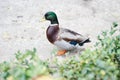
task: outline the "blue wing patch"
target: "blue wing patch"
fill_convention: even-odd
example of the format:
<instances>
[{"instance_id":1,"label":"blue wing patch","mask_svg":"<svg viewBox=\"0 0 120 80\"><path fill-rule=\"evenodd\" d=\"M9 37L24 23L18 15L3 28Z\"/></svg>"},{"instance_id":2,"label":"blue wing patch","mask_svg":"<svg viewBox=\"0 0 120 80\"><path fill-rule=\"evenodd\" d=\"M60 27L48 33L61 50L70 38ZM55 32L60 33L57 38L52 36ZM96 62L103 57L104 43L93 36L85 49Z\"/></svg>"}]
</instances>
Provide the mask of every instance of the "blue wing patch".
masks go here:
<instances>
[{"instance_id":1,"label":"blue wing patch","mask_svg":"<svg viewBox=\"0 0 120 80\"><path fill-rule=\"evenodd\" d=\"M76 41L70 41L70 44L75 46L75 44L76 46L78 42Z\"/></svg>"}]
</instances>

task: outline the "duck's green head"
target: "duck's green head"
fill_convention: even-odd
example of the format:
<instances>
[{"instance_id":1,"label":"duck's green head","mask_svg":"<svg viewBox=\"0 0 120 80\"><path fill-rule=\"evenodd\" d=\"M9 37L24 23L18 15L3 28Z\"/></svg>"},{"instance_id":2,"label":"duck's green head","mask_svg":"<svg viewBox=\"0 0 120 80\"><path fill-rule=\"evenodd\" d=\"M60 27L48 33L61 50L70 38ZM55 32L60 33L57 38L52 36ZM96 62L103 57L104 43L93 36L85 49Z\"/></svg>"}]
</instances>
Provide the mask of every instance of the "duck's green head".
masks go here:
<instances>
[{"instance_id":1,"label":"duck's green head","mask_svg":"<svg viewBox=\"0 0 120 80\"><path fill-rule=\"evenodd\" d=\"M59 24L57 17L57 15L53 12L47 12L44 16L47 21L48 19L51 23L52 24Z\"/></svg>"}]
</instances>

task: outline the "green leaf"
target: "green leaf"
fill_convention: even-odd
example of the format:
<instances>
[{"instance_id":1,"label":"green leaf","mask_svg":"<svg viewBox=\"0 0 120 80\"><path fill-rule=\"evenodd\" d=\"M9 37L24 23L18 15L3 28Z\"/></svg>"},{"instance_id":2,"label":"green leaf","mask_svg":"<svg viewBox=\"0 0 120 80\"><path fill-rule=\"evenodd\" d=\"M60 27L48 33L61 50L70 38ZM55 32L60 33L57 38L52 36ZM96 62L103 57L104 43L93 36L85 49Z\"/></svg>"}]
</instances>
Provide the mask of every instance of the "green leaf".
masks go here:
<instances>
[{"instance_id":1,"label":"green leaf","mask_svg":"<svg viewBox=\"0 0 120 80\"><path fill-rule=\"evenodd\" d=\"M115 22L113 22L113 26L114 28L118 26L119 25Z\"/></svg>"},{"instance_id":2,"label":"green leaf","mask_svg":"<svg viewBox=\"0 0 120 80\"><path fill-rule=\"evenodd\" d=\"M110 31L111 36L112 35L118 30L114 29Z\"/></svg>"}]
</instances>

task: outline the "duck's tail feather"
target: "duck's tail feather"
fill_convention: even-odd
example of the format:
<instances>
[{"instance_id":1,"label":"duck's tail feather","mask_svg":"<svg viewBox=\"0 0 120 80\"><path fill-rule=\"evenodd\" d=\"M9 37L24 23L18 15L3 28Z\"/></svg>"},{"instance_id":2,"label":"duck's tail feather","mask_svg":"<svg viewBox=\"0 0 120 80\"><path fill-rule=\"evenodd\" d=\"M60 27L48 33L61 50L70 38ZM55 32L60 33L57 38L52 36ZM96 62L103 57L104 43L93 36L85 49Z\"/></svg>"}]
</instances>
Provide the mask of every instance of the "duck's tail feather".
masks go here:
<instances>
[{"instance_id":1,"label":"duck's tail feather","mask_svg":"<svg viewBox=\"0 0 120 80\"><path fill-rule=\"evenodd\" d=\"M83 43L87 43L91 42L89 38L84 41L79 43L80 46L83 46L85 44Z\"/></svg>"}]
</instances>

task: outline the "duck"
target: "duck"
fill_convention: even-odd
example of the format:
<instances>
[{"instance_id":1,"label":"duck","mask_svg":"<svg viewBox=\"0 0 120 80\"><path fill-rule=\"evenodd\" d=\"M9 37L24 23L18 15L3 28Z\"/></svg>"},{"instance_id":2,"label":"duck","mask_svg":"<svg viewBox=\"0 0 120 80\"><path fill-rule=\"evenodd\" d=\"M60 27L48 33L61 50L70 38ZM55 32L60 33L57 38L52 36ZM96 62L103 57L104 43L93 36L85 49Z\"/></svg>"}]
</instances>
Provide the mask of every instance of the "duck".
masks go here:
<instances>
[{"instance_id":1,"label":"duck","mask_svg":"<svg viewBox=\"0 0 120 80\"><path fill-rule=\"evenodd\" d=\"M46 35L49 42L56 46L57 46L58 50L57 55L59 56L63 55L69 51L71 51L79 48L85 44L83 43L86 43L91 42L89 38L78 33L69 29L60 27L59 24L59 23L56 13L52 11L50 11L46 13L45 12L43 20L46 21L46 20L50 21L50 25L48 27L46 31Z\"/></svg>"}]
</instances>

